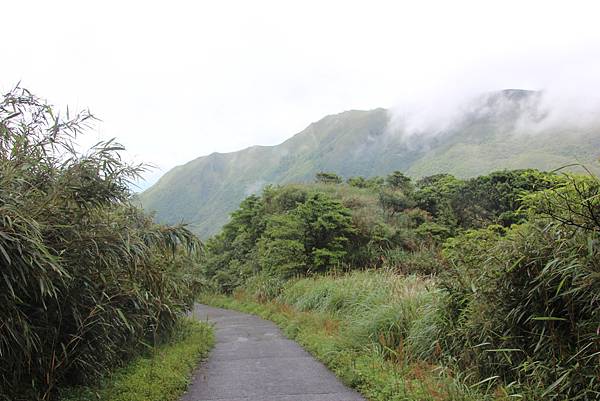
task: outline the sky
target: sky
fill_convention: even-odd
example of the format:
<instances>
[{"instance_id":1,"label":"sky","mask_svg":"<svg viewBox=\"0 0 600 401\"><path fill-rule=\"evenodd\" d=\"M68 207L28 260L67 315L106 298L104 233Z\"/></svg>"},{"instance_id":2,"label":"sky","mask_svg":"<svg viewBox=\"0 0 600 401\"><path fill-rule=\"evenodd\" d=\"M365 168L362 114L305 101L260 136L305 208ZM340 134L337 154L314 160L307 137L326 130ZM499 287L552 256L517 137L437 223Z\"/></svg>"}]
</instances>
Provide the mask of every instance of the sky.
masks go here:
<instances>
[{"instance_id":1,"label":"sky","mask_svg":"<svg viewBox=\"0 0 600 401\"><path fill-rule=\"evenodd\" d=\"M2 4L2 41L0 57L0 89L4 94L18 82L59 109L90 109L101 121L82 141L83 145L115 137L128 149L126 157L132 161L149 163L155 166L138 185L144 190L169 169L203 155L240 150L250 145L276 145L324 116L348 110L384 107L396 110L406 107L420 108L435 120L435 112L472 94L507 88L550 90L562 103L600 106L600 102L590 102L600 94L600 3L593 1L399 1L304 0L300 1L180 1L41 1L19 0Z\"/></svg>"}]
</instances>

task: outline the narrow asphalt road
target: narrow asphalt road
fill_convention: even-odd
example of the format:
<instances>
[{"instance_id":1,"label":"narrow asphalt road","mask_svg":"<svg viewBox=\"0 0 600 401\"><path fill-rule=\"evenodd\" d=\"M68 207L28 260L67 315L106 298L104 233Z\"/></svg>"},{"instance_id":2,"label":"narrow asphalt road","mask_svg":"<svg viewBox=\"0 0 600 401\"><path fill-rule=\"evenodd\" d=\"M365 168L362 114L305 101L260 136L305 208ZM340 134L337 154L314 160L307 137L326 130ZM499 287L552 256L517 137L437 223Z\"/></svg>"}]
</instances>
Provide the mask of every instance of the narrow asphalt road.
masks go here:
<instances>
[{"instance_id":1,"label":"narrow asphalt road","mask_svg":"<svg viewBox=\"0 0 600 401\"><path fill-rule=\"evenodd\" d=\"M343 385L324 365L317 361L296 343L284 337L276 325L258 317L234 311L200 305L195 305L194 316L198 319L215 323L216 344L208 359L195 371L193 381L180 401L206 401L210 400L229 401L366 401L359 394Z\"/></svg>"}]
</instances>

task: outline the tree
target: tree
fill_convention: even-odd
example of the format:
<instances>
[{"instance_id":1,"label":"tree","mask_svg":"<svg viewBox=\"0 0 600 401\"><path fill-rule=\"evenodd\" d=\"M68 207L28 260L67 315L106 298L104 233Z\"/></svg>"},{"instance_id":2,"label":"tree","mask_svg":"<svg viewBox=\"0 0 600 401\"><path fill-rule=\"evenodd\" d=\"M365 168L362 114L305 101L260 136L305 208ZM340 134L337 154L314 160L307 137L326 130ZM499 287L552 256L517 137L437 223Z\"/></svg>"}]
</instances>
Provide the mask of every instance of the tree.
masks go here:
<instances>
[{"instance_id":1,"label":"tree","mask_svg":"<svg viewBox=\"0 0 600 401\"><path fill-rule=\"evenodd\" d=\"M222 232L207 242L207 253L204 265L204 274L211 279L216 286L226 292L230 292L258 270L256 263L256 244L266 228L264 200L256 195L252 195L243 200L238 209L232 213L230 222L225 225ZM269 193L272 189L266 187L265 191Z\"/></svg>"},{"instance_id":2,"label":"tree","mask_svg":"<svg viewBox=\"0 0 600 401\"><path fill-rule=\"evenodd\" d=\"M400 190L406 193L411 193L414 188L410 177L406 176L402 172L398 171L394 171L393 173L389 174L386 178L386 182L387 186L395 190Z\"/></svg>"},{"instance_id":3,"label":"tree","mask_svg":"<svg viewBox=\"0 0 600 401\"><path fill-rule=\"evenodd\" d=\"M308 256L305 249L302 236L304 232L303 227L303 223L297 214L284 214L282 215L273 215L268 220L266 229L258 244L258 257L261 270L270 272L282 278L286 279L299 274L306 274L308 266L307 263Z\"/></svg>"},{"instance_id":4,"label":"tree","mask_svg":"<svg viewBox=\"0 0 600 401\"><path fill-rule=\"evenodd\" d=\"M264 203L265 213L281 213L295 209L299 204L304 203L307 197L307 190L301 187L292 185L280 186L275 187L271 186L267 186L263 191L262 199Z\"/></svg>"},{"instance_id":5,"label":"tree","mask_svg":"<svg viewBox=\"0 0 600 401\"><path fill-rule=\"evenodd\" d=\"M422 178L417 183L417 190L414 195L417 207L426 211L431 214L436 222L452 230L457 226L458 222L452 206L452 202L464 182L449 174L438 174L431 176Z\"/></svg>"},{"instance_id":6,"label":"tree","mask_svg":"<svg viewBox=\"0 0 600 401\"><path fill-rule=\"evenodd\" d=\"M455 194L452 200L452 207L457 218L459 225L466 228L475 228L484 227L490 224L500 224L506 226L522 221L527 215L518 209L522 206L522 197L529 193L550 188L555 184L553 174L540 172L535 169L523 170L499 171L467 180Z\"/></svg>"},{"instance_id":7,"label":"tree","mask_svg":"<svg viewBox=\"0 0 600 401\"><path fill-rule=\"evenodd\" d=\"M392 215L403 211L410 208L414 207L415 203L412 198L403 192L387 188L382 188L379 193L379 202L382 208Z\"/></svg>"},{"instance_id":8,"label":"tree","mask_svg":"<svg viewBox=\"0 0 600 401\"><path fill-rule=\"evenodd\" d=\"M334 173L322 172L318 172L315 177L315 181L318 183L329 184L341 184L343 180L342 179L341 177Z\"/></svg>"},{"instance_id":9,"label":"tree","mask_svg":"<svg viewBox=\"0 0 600 401\"><path fill-rule=\"evenodd\" d=\"M315 271L322 271L341 262L346 254L347 239L354 233L350 211L339 203L322 193L317 192L310 195L304 204L300 205L296 211L296 215L302 220L304 231L303 236L304 248Z\"/></svg>"},{"instance_id":10,"label":"tree","mask_svg":"<svg viewBox=\"0 0 600 401\"><path fill-rule=\"evenodd\" d=\"M361 176L354 176L356 177L351 177L347 179L346 183L351 186L359 188L364 188L379 189L383 184L385 180L381 177L376 176L367 179Z\"/></svg>"},{"instance_id":11,"label":"tree","mask_svg":"<svg viewBox=\"0 0 600 401\"><path fill-rule=\"evenodd\" d=\"M379 202L383 209L388 211L393 215L397 213L413 207L415 204L413 198L414 187L410 178L399 171L395 171L386 177L386 186L380 189L379 196Z\"/></svg>"},{"instance_id":12,"label":"tree","mask_svg":"<svg viewBox=\"0 0 600 401\"><path fill-rule=\"evenodd\" d=\"M347 184L354 187L361 188L366 188L368 187L368 183L366 179L364 177L360 176L355 176L357 177L351 177L346 180Z\"/></svg>"}]
</instances>

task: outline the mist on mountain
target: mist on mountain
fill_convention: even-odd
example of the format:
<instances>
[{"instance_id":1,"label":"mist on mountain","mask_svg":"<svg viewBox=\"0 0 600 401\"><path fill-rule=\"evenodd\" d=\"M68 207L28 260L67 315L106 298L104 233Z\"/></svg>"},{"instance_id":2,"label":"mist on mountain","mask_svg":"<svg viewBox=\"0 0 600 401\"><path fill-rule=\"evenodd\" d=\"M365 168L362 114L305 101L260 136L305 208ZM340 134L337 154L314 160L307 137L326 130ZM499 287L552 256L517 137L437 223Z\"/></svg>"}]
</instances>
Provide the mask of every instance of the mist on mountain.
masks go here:
<instances>
[{"instance_id":1,"label":"mist on mountain","mask_svg":"<svg viewBox=\"0 0 600 401\"><path fill-rule=\"evenodd\" d=\"M227 221L228 215L247 195L260 192L265 185L312 181L318 171L332 171L344 177L385 175L397 169L415 178L440 173L447 173L462 177L469 177L504 169L533 168L551 171L577 162L597 170L596 162L600 154L600 122L593 110L594 98L587 96L587 102L572 103L554 91L533 91L517 89L507 89L501 91L459 95L453 103L449 97L432 98L430 103L417 101L388 109L376 109L367 111L353 110L325 117L279 145L271 146L254 146L237 152L212 154L200 157L168 172L156 184L139 196L145 209L156 212L157 221L169 223L186 222L203 237L213 234Z\"/></svg>"}]
</instances>

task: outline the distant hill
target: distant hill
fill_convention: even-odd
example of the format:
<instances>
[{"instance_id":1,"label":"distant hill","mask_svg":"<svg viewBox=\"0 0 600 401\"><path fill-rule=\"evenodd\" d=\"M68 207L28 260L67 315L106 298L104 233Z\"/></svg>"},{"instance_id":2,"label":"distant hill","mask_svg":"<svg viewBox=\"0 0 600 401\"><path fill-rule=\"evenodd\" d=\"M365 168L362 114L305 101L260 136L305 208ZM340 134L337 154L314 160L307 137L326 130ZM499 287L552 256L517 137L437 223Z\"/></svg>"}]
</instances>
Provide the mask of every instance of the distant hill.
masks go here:
<instances>
[{"instance_id":1,"label":"distant hill","mask_svg":"<svg viewBox=\"0 0 600 401\"><path fill-rule=\"evenodd\" d=\"M459 113L443 125L420 129L382 109L366 111L349 111L325 117L279 145L273 146L255 146L236 152L203 156L170 170L155 185L138 196L145 209L156 212L157 221L168 223L186 222L203 238L218 231L243 198L259 191L268 184L312 181L318 171L333 171L344 177L385 175L394 170L399 170L416 177L446 172L463 178L487 173L493 170L523 168L554 169L575 162L585 163L593 167L600 156L600 124L575 128L549 122L546 111L540 106L540 93L521 90L504 90L483 95L464 105Z\"/></svg>"}]
</instances>

